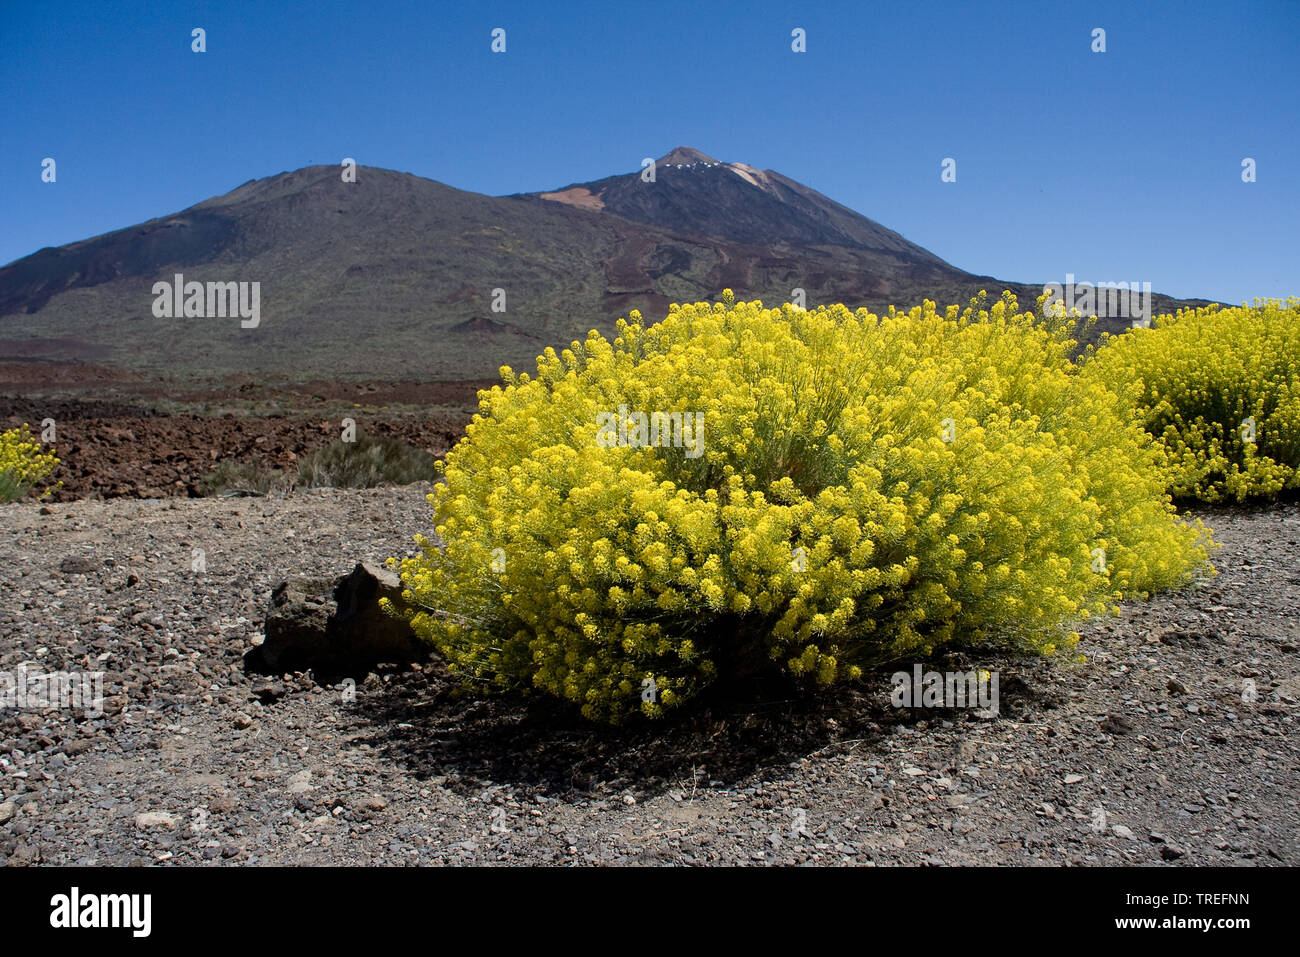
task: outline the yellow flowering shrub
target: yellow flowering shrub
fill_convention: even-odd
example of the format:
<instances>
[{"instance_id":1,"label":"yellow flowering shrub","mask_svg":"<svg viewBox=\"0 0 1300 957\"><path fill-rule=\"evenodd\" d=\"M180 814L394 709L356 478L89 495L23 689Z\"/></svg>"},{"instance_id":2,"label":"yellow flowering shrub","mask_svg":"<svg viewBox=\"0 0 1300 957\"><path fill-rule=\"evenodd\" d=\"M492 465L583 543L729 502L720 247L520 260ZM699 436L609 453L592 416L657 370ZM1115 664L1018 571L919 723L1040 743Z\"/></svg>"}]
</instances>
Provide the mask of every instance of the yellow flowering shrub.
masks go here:
<instances>
[{"instance_id":1,"label":"yellow flowering shrub","mask_svg":"<svg viewBox=\"0 0 1300 957\"><path fill-rule=\"evenodd\" d=\"M1151 329L1139 328L1105 340L1084 365L1082 377L1102 383L1122 396L1127 415L1136 418L1164 447L1172 470L1168 487L1175 498L1214 502L1273 496L1300 484L1300 298L1285 301L1259 300L1254 307L1222 308L1213 306L1155 318Z\"/></svg>"},{"instance_id":2,"label":"yellow flowering shrub","mask_svg":"<svg viewBox=\"0 0 1300 957\"><path fill-rule=\"evenodd\" d=\"M12 502L24 497L52 473L59 463L59 459L52 453L43 451L41 444L31 433L28 425L24 423L21 427L0 432L0 502ZM42 489L41 497L47 495L51 488Z\"/></svg>"},{"instance_id":3,"label":"yellow flowering shrub","mask_svg":"<svg viewBox=\"0 0 1300 957\"><path fill-rule=\"evenodd\" d=\"M1008 294L990 309L924 306L883 316L838 305L809 310L734 301L729 290L721 302L674 305L665 320L646 327L634 310L612 343L597 334L539 358L535 378L503 368L504 384L480 394L480 411L443 464L446 481L431 495L438 541L415 536L421 553L400 563L412 624L460 676L485 688L533 687L576 703L587 717L615 721L636 710L654 717L686 701L718 677L776 666L823 686L858 677L867 666L979 639L1047 653L1076 641L1069 623L1110 610L1118 598L1182 584L1208 564L1203 530L1178 521L1162 488L1157 447L1140 427L1121 418L1114 394L1075 375L1068 332L1039 323ZM658 445L647 441L631 409L660 424ZM667 426L673 413L697 416L692 436Z\"/></svg>"}]
</instances>

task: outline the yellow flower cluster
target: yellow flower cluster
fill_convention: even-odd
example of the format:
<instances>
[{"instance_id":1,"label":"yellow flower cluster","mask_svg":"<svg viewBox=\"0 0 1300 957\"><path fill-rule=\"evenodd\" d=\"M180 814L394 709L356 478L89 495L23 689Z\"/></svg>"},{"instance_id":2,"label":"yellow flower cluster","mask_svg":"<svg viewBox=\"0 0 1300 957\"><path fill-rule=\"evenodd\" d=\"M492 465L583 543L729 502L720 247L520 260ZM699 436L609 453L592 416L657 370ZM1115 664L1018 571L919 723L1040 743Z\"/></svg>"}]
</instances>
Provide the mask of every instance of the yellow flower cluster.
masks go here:
<instances>
[{"instance_id":1,"label":"yellow flower cluster","mask_svg":"<svg viewBox=\"0 0 1300 957\"><path fill-rule=\"evenodd\" d=\"M571 700L590 718L616 721L633 711L655 716L691 698L723 672L775 665L822 685L858 677L863 668L953 643L988 640L1045 653L1072 644L1071 622L1110 610L1120 597L1178 585L1208 567L1205 531L1177 520L1155 468L1159 450L1139 426L1120 417L1117 396L1075 374L1068 331L1046 327L1008 295L991 307L937 310L934 303L882 316L838 305L809 310L734 301L729 290L720 303L674 304L665 320L647 327L634 310L612 343L594 332L559 354L547 349L533 377L503 369L504 384L480 394L480 411L444 463L446 481L431 495L438 541L417 537L421 553L400 563L414 627L462 677L485 687L532 687ZM619 408L699 415L702 455L676 445L597 442L598 418Z\"/></svg>"},{"instance_id":2,"label":"yellow flower cluster","mask_svg":"<svg viewBox=\"0 0 1300 957\"><path fill-rule=\"evenodd\" d=\"M23 497L52 473L59 463L59 459L52 453L43 451L41 444L31 433L28 425L24 423L21 427L0 432L0 502L13 502ZM40 498L49 494L53 487L42 490Z\"/></svg>"},{"instance_id":3,"label":"yellow flower cluster","mask_svg":"<svg viewBox=\"0 0 1300 957\"><path fill-rule=\"evenodd\" d=\"M1137 329L1103 342L1085 364L1082 377L1102 383L1123 397L1128 416L1135 417L1162 445L1170 464L1169 489L1175 498L1212 502L1274 496L1283 490L1300 488L1300 298L1285 301L1258 299L1255 306L1224 309L1214 306L1156 318L1151 329Z\"/></svg>"}]
</instances>

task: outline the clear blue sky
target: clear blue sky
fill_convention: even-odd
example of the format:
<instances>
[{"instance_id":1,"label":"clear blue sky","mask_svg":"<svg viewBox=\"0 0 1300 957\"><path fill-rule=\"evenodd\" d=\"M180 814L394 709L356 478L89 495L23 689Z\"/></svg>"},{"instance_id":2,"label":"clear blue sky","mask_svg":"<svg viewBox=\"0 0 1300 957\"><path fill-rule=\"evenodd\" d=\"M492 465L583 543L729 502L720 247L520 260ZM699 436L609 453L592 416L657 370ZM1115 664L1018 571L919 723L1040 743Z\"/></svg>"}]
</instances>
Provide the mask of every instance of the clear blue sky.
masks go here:
<instances>
[{"instance_id":1,"label":"clear blue sky","mask_svg":"<svg viewBox=\"0 0 1300 957\"><path fill-rule=\"evenodd\" d=\"M1260 296L1300 295L1300 2L980 2L712 3L380 2L4 2L0 4L0 262L174 212L256 177L353 156L360 164L403 170L489 195L545 189L638 168L640 159L690 144L718 158L777 170L886 225L964 269L1015 281L1150 281L1158 292L1238 302ZM57 183L42 184L40 163L47 155L57 160ZM507 29L507 53L490 53L490 30ZM190 30L207 29L207 53L190 52ZM940 183L940 162L957 159L957 183ZM794 27L807 30L807 54L789 49ZM1258 182L1241 182L1242 158L1256 159ZM1107 53L1090 51L1094 27L1106 29Z\"/></svg>"}]
</instances>

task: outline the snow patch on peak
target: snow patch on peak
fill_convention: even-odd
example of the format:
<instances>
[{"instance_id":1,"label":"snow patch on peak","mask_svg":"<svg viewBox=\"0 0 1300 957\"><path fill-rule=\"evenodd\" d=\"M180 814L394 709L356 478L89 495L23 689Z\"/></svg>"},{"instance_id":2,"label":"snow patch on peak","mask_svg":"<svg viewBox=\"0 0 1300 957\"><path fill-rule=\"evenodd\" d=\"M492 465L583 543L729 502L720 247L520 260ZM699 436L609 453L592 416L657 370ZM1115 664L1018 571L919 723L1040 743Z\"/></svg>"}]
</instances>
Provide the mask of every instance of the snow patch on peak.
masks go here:
<instances>
[{"instance_id":1,"label":"snow patch on peak","mask_svg":"<svg viewBox=\"0 0 1300 957\"><path fill-rule=\"evenodd\" d=\"M766 171L762 171L743 163L728 163L726 167L752 185L767 192L776 192L776 185Z\"/></svg>"}]
</instances>

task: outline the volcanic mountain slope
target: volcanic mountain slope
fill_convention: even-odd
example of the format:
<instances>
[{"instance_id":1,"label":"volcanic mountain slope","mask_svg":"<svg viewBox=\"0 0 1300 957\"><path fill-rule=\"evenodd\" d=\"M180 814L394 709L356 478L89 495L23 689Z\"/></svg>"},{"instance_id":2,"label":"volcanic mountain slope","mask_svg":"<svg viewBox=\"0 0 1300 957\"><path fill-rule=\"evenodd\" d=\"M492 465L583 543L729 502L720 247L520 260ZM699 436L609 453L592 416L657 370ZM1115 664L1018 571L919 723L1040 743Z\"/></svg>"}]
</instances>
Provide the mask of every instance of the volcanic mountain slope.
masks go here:
<instances>
[{"instance_id":1,"label":"volcanic mountain slope","mask_svg":"<svg viewBox=\"0 0 1300 957\"><path fill-rule=\"evenodd\" d=\"M172 216L23 259L0 271L0 337L17 341L0 346L7 351L56 357L90 356L136 369L215 374L256 371L294 376L421 377L468 378L538 352L551 340L568 342L573 324L560 308L566 296L580 297L603 284L601 262L614 255L620 242L618 225L593 222L575 211L483 196L406 174L361 167L356 183L345 183L333 167L312 167L250 183ZM177 273L192 281L260 281L260 325L246 329L234 318L154 318L152 285ZM460 332L451 327L490 314L506 342L528 342L513 355L494 355L476 331ZM490 313L492 289L505 288L507 312ZM528 335L510 334L526 322Z\"/></svg>"},{"instance_id":2,"label":"volcanic mountain slope","mask_svg":"<svg viewBox=\"0 0 1300 957\"><path fill-rule=\"evenodd\" d=\"M742 163L722 163L690 147L678 147L656 162L655 184L644 183L639 175L618 175L548 193L535 194L542 198L605 211L633 221L659 227L675 233L725 239L736 243L777 247L843 247L871 251L899 264L927 268L940 275L968 277L965 273L877 223L776 172L759 170Z\"/></svg>"},{"instance_id":3,"label":"volcanic mountain slope","mask_svg":"<svg viewBox=\"0 0 1300 957\"><path fill-rule=\"evenodd\" d=\"M224 376L236 372L290 378L422 379L463 380L493 375L502 363L525 369L547 345L563 346L594 328L608 333L618 317L638 308L649 320L664 314L670 302L715 298L727 286L741 297L786 302L796 286L805 289L808 304L837 301L876 308L913 305L923 298L962 303L980 289L1012 288L1028 304L1041 288L966 274L897 234L778 173L715 160L684 146L658 160L654 183L643 182L639 171L546 193L490 197L399 172L361 166L355 182L344 182L337 167L315 166L254 181L170 216L58 248L45 249L0 269L0 354L60 359L83 358L151 373ZM238 318L155 318L153 284L180 274L189 282L260 282L260 324L243 329ZM1158 310L1172 301L1157 296Z\"/></svg>"}]
</instances>

